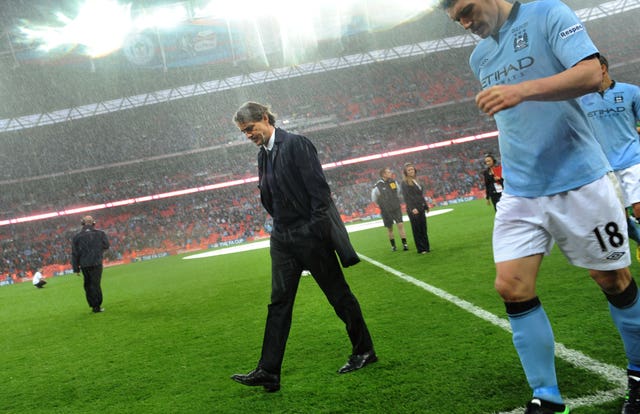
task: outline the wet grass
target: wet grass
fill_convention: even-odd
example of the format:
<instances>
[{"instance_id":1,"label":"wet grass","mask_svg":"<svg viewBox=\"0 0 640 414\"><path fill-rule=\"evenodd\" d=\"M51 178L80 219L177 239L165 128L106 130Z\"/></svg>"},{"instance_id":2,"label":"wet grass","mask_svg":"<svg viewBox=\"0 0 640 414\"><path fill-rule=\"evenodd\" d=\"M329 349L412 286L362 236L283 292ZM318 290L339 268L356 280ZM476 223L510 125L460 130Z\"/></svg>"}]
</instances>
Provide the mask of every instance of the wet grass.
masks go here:
<instances>
[{"instance_id":1,"label":"wet grass","mask_svg":"<svg viewBox=\"0 0 640 414\"><path fill-rule=\"evenodd\" d=\"M267 248L195 260L184 260L177 256L105 269L103 284L106 312L92 315L84 299L81 279L72 275L50 279L45 289L37 290L27 283L0 288L1 364L0 412L5 413L283 413L488 413L513 410L531 397L509 333L365 261L344 271L360 302L381 361L361 371L340 376L335 372L347 359L350 348L343 326L310 276L302 279L294 311L294 319L282 373L282 391L272 394L231 382L230 374L252 370L258 360L270 289L270 262ZM429 218L429 233L433 252L424 256L414 252L390 252L384 229L380 227L351 234L358 252L472 303L500 317L504 317L503 305L493 290L493 267L491 251L492 210L482 200L454 206L450 213ZM583 270L569 266L557 250L543 262L538 291L555 329L556 340L597 360L622 368L626 365L620 339L611 322L604 297ZM592 394L616 387L588 370L557 360L560 388L569 399ZM577 407L575 414L618 413L621 399L598 406Z\"/></svg>"}]
</instances>

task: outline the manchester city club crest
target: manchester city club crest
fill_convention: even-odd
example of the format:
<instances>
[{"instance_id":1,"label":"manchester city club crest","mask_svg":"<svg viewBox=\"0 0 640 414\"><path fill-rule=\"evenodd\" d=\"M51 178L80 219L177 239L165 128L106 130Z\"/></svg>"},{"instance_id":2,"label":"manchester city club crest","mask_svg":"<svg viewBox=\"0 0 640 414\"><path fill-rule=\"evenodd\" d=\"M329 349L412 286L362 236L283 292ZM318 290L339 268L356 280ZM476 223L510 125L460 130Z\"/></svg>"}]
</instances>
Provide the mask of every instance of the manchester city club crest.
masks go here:
<instances>
[{"instance_id":1,"label":"manchester city club crest","mask_svg":"<svg viewBox=\"0 0 640 414\"><path fill-rule=\"evenodd\" d=\"M621 94L615 94L614 97L614 102L617 103L623 103L624 101L624 96Z\"/></svg>"},{"instance_id":2,"label":"manchester city club crest","mask_svg":"<svg viewBox=\"0 0 640 414\"><path fill-rule=\"evenodd\" d=\"M516 52L522 50L528 47L529 46L528 41L528 35L525 28L522 29L514 33L514 42L513 44L515 53Z\"/></svg>"}]
</instances>

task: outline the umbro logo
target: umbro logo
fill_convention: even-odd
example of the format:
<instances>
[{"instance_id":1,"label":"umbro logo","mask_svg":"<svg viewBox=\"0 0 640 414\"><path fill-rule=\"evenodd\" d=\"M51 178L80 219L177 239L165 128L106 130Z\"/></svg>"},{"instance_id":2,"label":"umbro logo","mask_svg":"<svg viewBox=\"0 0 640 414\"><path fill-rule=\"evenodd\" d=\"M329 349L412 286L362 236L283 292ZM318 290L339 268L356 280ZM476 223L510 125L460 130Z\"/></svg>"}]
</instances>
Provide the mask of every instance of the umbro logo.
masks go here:
<instances>
[{"instance_id":1,"label":"umbro logo","mask_svg":"<svg viewBox=\"0 0 640 414\"><path fill-rule=\"evenodd\" d=\"M615 261L620 259L621 258L625 255L625 252L614 252L605 258L608 260Z\"/></svg>"}]
</instances>

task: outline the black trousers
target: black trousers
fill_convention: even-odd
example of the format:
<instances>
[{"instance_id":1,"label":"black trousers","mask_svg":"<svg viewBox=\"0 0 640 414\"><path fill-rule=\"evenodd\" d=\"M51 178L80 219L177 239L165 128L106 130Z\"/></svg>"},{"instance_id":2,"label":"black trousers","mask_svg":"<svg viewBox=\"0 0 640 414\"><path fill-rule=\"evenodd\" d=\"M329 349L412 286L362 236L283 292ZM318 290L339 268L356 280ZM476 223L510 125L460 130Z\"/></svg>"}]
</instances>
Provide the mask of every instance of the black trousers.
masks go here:
<instances>
[{"instance_id":1,"label":"black trousers","mask_svg":"<svg viewBox=\"0 0 640 414\"><path fill-rule=\"evenodd\" d=\"M96 265L98 266L85 267L81 267L84 280L84 288L87 302L91 308L99 308L102 304L103 299L101 287L101 278L103 270L103 265Z\"/></svg>"},{"instance_id":2,"label":"black trousers","mask_svg":"<svg viewBox=\"0 0 640 414\"><path fill-rule=\"evenodd\" d=\"M427 222L426 218L425 211L420 212L415 216L410 210L408 214L412 230L414 240L416 247L418 253L430 251L430 246L427 231Z\"/></svg>"},{"instance_id":3,"label":"black trousers","mask_svg":"<svg viewBox=\"0 0 640 414\"><path fill-rule=\"evenodd\" d=\"M331 247L310 232L306 225L290 231L274 231L271 236L272 283L271 302L268 306L268 312L259 366L274 374L280 374L286 345L291 325L293 307L300 280L302 270L309 270L338 316L345 324L347 333L351 341L353 354L359 354L373 350L373 343L358 302L347 283L335 253Z\"/></svg>"},{"instance_id":4,"label":"black trousers","mask_svg":"<svg viewBox=\"0 0 640 414\"><path fill-rule=\"evenodd\" d=\"M497 203L500 201L502 193L501 192L499 193L495 193L491 194L490 198L495 210L497 211Z\"/></svg>"}]
</instances>

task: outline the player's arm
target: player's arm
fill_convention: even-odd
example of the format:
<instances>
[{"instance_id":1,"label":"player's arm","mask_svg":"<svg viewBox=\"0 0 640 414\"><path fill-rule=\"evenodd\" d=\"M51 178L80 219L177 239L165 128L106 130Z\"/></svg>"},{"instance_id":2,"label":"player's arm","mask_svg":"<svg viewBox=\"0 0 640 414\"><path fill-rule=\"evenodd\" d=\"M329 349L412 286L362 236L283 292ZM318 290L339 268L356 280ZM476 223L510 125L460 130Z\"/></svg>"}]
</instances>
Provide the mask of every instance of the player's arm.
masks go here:
<instances>
[{"instance_id":1,"label":"player's arm","mask_svg":"<svg viewBox=\"0 0 640 414\"><path fill-rule=\"evenodd\" d=\"M489 115L493 115L499 111L513 107L525 101L558 101L570 99L598 90L602 80L602 72L597 56L593 55L579 62L574 66L553 76L525 81L517 84L507 85L497 85L486 89L477 94L476 103L481 110Z\"/></svg>"}]
</instances>

